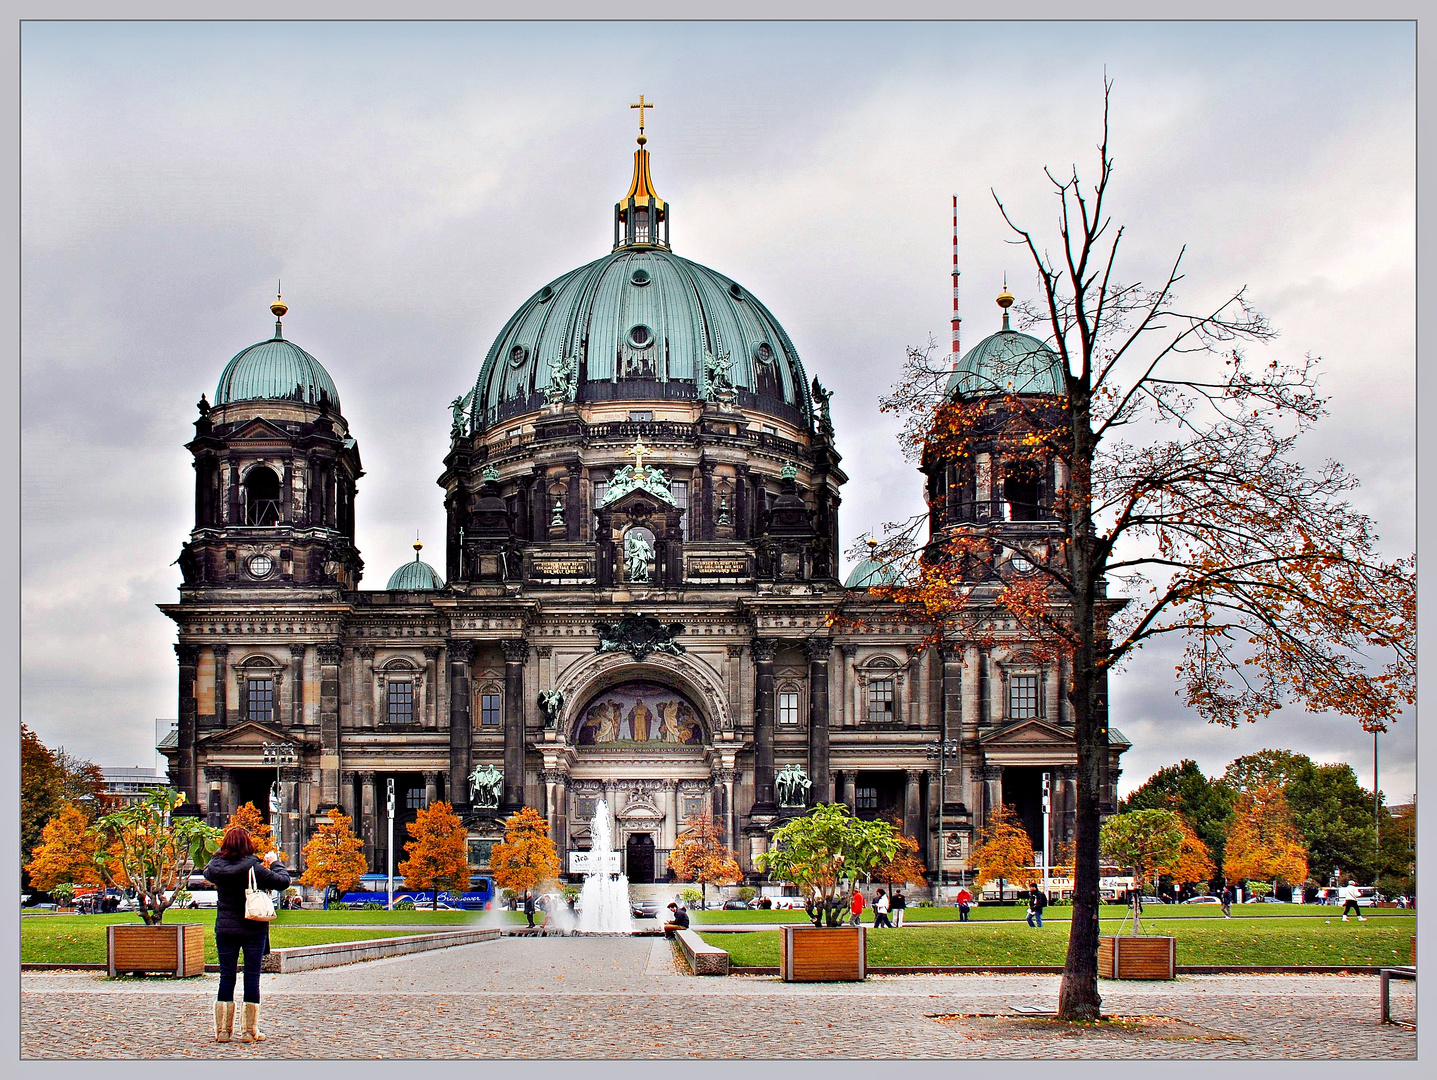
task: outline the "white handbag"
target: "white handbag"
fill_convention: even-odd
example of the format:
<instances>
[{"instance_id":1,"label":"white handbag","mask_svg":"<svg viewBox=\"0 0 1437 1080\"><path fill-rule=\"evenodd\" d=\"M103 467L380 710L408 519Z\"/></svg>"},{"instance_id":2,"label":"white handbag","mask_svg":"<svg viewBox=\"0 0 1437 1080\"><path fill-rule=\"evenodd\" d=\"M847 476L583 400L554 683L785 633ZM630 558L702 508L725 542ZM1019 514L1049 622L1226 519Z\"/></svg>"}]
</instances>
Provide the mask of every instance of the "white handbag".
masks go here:
<instances>
[{"instance_id":1,"label":"white handbag","mask_svg":"<svg viewBox=\"0 0 1437 1080\"><path fill-rule=\"evenodd\" d=\"M266 922L273 921L276 917L274 905L268 893L257 888L255 868L251 866L248 882L245 893L245 919L249 920Z\"/></svg>"}]
</instances>

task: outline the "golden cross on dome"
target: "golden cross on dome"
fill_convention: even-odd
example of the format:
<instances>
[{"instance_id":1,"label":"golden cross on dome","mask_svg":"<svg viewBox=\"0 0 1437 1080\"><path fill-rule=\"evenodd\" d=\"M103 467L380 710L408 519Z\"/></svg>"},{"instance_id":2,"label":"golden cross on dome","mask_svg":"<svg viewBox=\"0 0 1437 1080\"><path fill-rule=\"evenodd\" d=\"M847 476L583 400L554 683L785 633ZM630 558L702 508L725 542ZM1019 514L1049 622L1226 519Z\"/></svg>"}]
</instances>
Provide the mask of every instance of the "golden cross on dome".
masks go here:
<instances>
[{"instance_id":1,"label":"golden cross on dome","mask_svg":"<svg viewBox=\"0 0 1437 1080\"><path fill-rule=\"evenodd\" d=\"M651 449L644 444L640 435L631 449L630 452L635 459L635 472L642 472L643 468L643 455Z\"/></svg>"},{"instance_id":2,"label":"golden cross on dome","mask_svg":"<svg viewBox=\"0 0 1437 1080\"><path fill-rule=\"evenodd\" d=\"M649 109L654 107L653 103L647 103L644 99L644 95L641 94L639 103L631 103L630 109L638 109L640 114L639 119L640 134L644 134L644 110Z\"/></svg>"}]
</instances>

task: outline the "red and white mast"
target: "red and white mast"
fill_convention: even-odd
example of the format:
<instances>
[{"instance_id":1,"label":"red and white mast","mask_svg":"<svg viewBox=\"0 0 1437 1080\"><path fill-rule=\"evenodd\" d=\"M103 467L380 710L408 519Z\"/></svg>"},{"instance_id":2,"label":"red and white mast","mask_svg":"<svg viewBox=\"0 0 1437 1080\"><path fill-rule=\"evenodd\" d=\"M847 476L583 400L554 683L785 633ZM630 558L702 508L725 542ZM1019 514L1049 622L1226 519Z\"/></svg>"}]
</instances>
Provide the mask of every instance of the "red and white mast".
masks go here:
<instances>
[{"instance_id":1,"label":"red and white mast","mask_svg":"<svg viewBox=\"0 0 1437 1080\"><path fill-rule=\"evenodd\" d=\"M960 350L960 329L961 319L959 311L959 283L960 273L958 247L958 204L957 195L953 194L953 201L952 302L953 302L951 324L952 363L956 371Z\"/></svg>"}]
</instances>

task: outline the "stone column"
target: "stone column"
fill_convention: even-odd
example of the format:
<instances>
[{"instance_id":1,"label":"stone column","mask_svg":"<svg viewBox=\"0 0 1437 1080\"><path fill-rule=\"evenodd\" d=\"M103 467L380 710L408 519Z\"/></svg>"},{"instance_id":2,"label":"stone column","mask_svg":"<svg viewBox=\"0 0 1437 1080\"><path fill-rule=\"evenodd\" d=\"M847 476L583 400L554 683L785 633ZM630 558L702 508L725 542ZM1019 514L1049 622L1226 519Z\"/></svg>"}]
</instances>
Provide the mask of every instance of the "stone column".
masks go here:
<instances>
[{"instance_id":1,"label":"stone column","mask_svg":"<svg viewBox=\"0 0 1437 1080\"><path fill-rule=\"evenodd\" d=\"M978 726L981 722L979 689L982 655L977 645L970 644L964 647L961 686L961 712L949 717L961 716L961 733L964 738L976 738ZM953 734L960 734L955 727Z\"/></svg>"},{"instance_id":2,"label":"stone column","mask_svg":"<svg viewBox=\"0 0 1437 1080\"><path fill-rule=\"evenodd\" d=\"M339 672L342 650L338 642L318 645L317 651L320 668L320 692L319 713L321 753L320 757L321 779L321 801L331 805L338 801L338 785L340 765L340 695Z\"/></svg>"},{"instance_id":3,"label":"stone column","mask_svg":"<svg viewBox=\"0 0 1437 1080\"><path fill-rule=\"evenodd\" d=\"M1075 826L1077 802L1076 788L1077 784L1077 767L1064 765L1058 769L1058 781L1062 796L1062 804L1061 824L1059 828L1059 842L1071 842L1075 840Z\"/></svg>"},{"instance_id":4,"label":"stone column","mask_svg":"<svg viewBox=\"0 0 1437 1080\"><path fill-rule=\"evenodd\" d=\"M567 853L569 846L567 832L567 813L568 809L567 794L567 774L560 770L555 781L555 802L556 810L553 837L561 862L561 872L568 869Z\"/></svg>"},{"instance_id":5,"label":"stone column","mask_svg":"<svg viewBox=\"0 0 1437 1080\"><path fill-rule=\"evenodd\" d=\"M502 644L505 656L504 737L504 783L502 808L511 813L524 805L524 740L525 708L523 671L529 650L527 642L520 640L505 640ZM577 484L577 470L570 475Z\"/></svg>"},{"instance_id":6,"label":"stone column","mask_svg":"<svg viewBox=\"0 0 1437 1080\"><path fill-rule=\"evenodd\" d=\"M981 768L984 787L984 801L983 820L985 824L989 821L993 812L1001 803L1001 783L1003 770L1002 766L985 765Z\"/></svg>"},{"instance_id":7,"label":"stone column","mask_svg":"<svg viewBox=\"0 0 1437 1080\"><path fill-rule=\"evenodd\" d=\"M304 722L304 688L305 684L304 665L306 646L302 644L290 644L288 648L291 658L291 710L290 723L292 727L302 726Z\"/></svg>"},{"instance_id":8,"label":"stone column","mask_svg":"<svg viewBox=\"0 0 1437 1080\"><path fill-rule=\"evenodd\" d=\"M1045 689L1043 708L1044 717L1048 723L1056 725L1060 723L1059 671L1057 657L1045 669L1044 675Z\"/></svg>"},{"instance_id":9,"label":"stone column","mask_svg":"<svg viewBox=\"0 0 1437 1080\"><path fill-rule=\"evenodd\" d=\"M426 808L436 801L437 797L437 793L438 771L426 770L423 774L425 789L424 803Z\"/></svg>"},{"instance_id":10,"label":"stone column","mask_svg":"<svg viewBox=\"0 0 1437 1080\"><path fill-rule=\"evenodd\" d=\"M857 684L855 668L855 660L858 649L857 643L845 642L839 646L843 658L841 668L843 673L841 697L842 707L841 726L852 726L856 724L855 705Z\"/></svg>"},{"instance_id":11,"label":"stone column","mask_svg":"<svg viewBox=\"0 0 1437 1080\"><path fill-rule=\"evenodd\" d=\"M374 771L363 771L359 774L362 787L360 832L366 861L376 873L377 840L376 793L376 779Z\"/></svg>"},{"instance_id":12,"label":"stone column","mask_svg":"<svg viewBox=\"0 0 1437 1080\"><path fill-rule=\"evenodd\" d=\"M178 721L177 726L178 748L175 784L188 800L200 803L195 749L197 722L196 686L199 648L190 644L175 644L178 663Z\"/></svg>"},{"instance_id":13,"label":"stone column","mask_svg":"<svg viewBox=\"0 0 1437 1080\"><path fill-rule=\"evenodd\" d=\"M374 661L376 649L371 645L361 645L355 651L361 662L355 690L355 704L359 713L359 728L374 729L376 725L375 700Z\"/></svg>"},{"instance_id":14,"label":"stone column","mask_svg":"<svg viewBox=\"0 0 1437 1080\"><path fill-rule=\"evenodd\" d=\"M734 795L734 788L738 778L737 769L717 768L711 771L711 782L713 786L714 802L718 804L715 815L725 846L736 850L739 832Z\"/></svg>"},{"instance_id":15,"label":"stone column","mask_svg":"<svg viewBox=\"0 0 1437 1080\"><path fill-rule=\"evenodd\" d=\"M911 837L918 836L921 823L921 807L919 785L920 770L911 769L904 772L906 781L903 826L904 834Z\"/></svg>"},{"instance_id":16,"label":"stone column","mask_svg":"<svg viewBox=\"0 0 1437 1080\"><path fill-rule=\"evenodd\" d=\"M700 464L702 479L701 514L700 529L698 538L706 541L715 539L714 518L715 463L706 461Z\"/></svg>"},{"instance_id":17,"label":"stone column","mask_svg":"<svg viewBox=\"0 0 1437 1080\"><path fill-rule=\"evenodd\" d=\"M471 666L476 644L471 640L451 640L448 644L450 694L449 739L449 769L448 786L452 804L461 818L470 811L470 788L468 778L471 768L472 727L471 708Z\"/></svg>"},{"instance_id":18,"label":"stone column","mask_svg":"<svg viewBox=\"0 0 1437 1080\"><path fill-rule=\"evenodd\" d=\"M583 521L583 511L580 486L581 463L576 460L566 463L567 477L567 489L565 513L566 534L569 541L577 541L581 539L581 528Z\"/></svg>"},{"instance_id":19,"label":"stone column","mask_svg":"<svg viewBox=\"0 0 1437 1080\"><path fill-rule=\"evenodd\" d=\"M746 539L749 535L748 491L749 487L749 467L745 462L735 465L735 475L734 494L735 498L734 521L734 539Z\"/></svg>"},{"instance_id":20,"label":"stone column","mask_svg":"<svg viewBox=\"0 0 1437 1080\"><path fill-rule=\"evenodd\" d=\"M220 727L227 727L229 722L228 687L228 667L227 660L229 649L228 644L216 644L211 646L214 663L214 677L215 681L214 694L214 714L215 724Z\"/></svg>"},{"instance_id":21,"label":"stone column","mask_svg":"<svg viewBox=\"0 0 1437 1080\"><path fill-rule=\"evenodd\" d=\"M847 807L851 815L856 811L856 770L844 770L840 773L842 785L841 800Z\"/></svg>"},{"instance_id":22,"label":"stone column","mask_svg":"<svg viewBox=\"0 0 1437 1080\"><path fill-rule=\"evenodd\" d=\"M826 799L831 786L829 759L829 663L833 642L828 638L810 637L805 643L805 650L809 665L809 751L808 772L811 783L808 804L813 805Z\"/></svg>"},{"instance_id":23,"label":"stone column","mask_svg":"<svg viewBox=\"0 0 1437 1080\"><path fill-rule=\"evenodd\" d=\"M770 639L754 638L751 649L756 671L755 726L755 765L754 769L755 801L750 810L750 814L777 814L774 797L773 727L774 717L774 642Z\"/></svg>"},{"instance_id":24,"label":"stone column","mask_svg":"<svg viewBox=\"0 0 1437 1080\"><path fill-rule=\"evenodd\" d=\"M222 827L227 819L223 811L224 787L227 771L224 767L208 765L202 769L204 783L206 788L205 797L202 803L206 811L207 824L217 828Z\"/></svg>"},{"instance_id":25,"label":"stone column","mask_svg":"<svg viewBox=\"0 0 1437 1080\"><path fill-rule=\"evenodd\" d=\"M541 778L544 785L544 812L549 830L550 838L554 836L557 824L557 814L556 791L560 776L558 770L544 769Z\"/></svg>"},{"instance_id":26,"label":"stone column","mask_svg":"<svg viewBox=\"0 0 1437 1080\"><path fill-rule=\"evenodd\" d=\"M303 828L298 789L304 770L296 765L280 769L279 814L282 824L282 852L287 866L293 867L297 866L305 838L301 834Z\"/></svg>"},{"instance_id":27,"label":"stone column","mask_svg":"<svg viewBox=\"0 0 1437 1080\"><path fill-rule=\"evenodd\" d=\"M438 711L439 683L437 669L437 661L440 650L438 646L424 646L423 651L425 662L424 695L424 713L421 721L424 727L431 728L438 728Z\"/></svg>"},{"instance_id":28,"label":"stone column","mask_svg":"<svg viewBox=\"0 0 1437 1080\"><path fill-rule=\"evenodd\" d=\"M342 771L339 792L339 804L345 815L351 819L351 829L358 829L362 827L362 823L358 819L357 809L355 805L354 788L356 773L351 770Z\"/></svg>"}]
</instances>

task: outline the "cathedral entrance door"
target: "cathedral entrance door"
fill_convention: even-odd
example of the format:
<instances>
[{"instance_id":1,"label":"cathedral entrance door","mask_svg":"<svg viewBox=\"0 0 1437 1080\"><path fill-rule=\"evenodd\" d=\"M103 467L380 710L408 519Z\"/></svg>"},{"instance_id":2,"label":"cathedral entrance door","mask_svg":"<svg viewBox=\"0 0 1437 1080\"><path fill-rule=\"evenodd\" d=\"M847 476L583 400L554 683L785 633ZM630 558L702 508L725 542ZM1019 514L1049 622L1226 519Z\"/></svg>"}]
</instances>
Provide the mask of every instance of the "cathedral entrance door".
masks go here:
<instances>
[{"instance_id":1,"label":"cathedral entrance door","mask_svg":"<svg viewBox=\"0 0 1437 1080\"><path fill-rule=\"evenodd\" d=\"M626 847L626 856L627 876L630 883L639 884L654 883L655 844L652 835L647 833L638 833L629 835Z\"/></svg>"}]
</instances>

